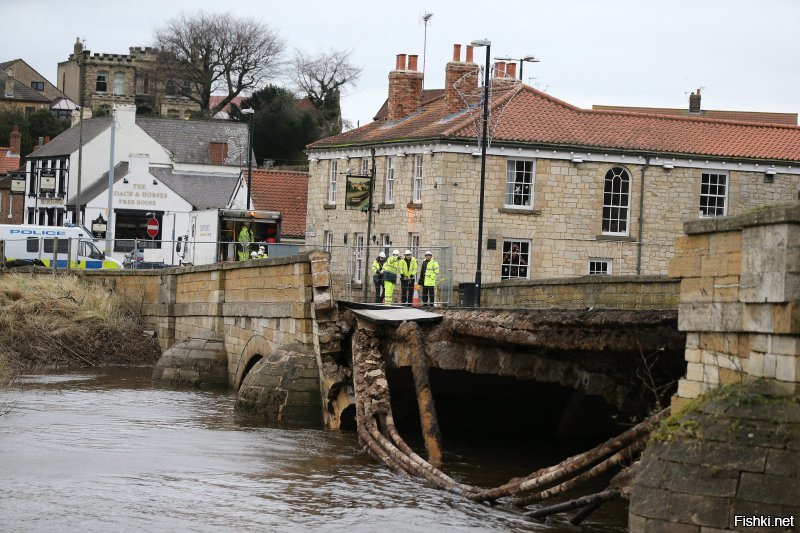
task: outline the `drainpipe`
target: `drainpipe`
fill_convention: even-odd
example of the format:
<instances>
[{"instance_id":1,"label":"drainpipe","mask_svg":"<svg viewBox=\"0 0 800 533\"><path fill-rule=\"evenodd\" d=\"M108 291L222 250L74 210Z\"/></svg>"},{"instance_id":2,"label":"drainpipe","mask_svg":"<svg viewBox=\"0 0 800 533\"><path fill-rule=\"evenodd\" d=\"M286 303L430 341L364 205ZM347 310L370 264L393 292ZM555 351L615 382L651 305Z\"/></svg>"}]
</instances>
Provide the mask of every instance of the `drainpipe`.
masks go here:
<instances>
[{"instance_id":1,"label":"drainpipe","mask_svg":"<svg viewBox=\"0 0 800 533\"><path fill-rule=\"evenodd\" d=\"M370 152L371 156L371 165L369 190L368 211L368 218L365 253L364 268L364 277L362 281L363 298L365 303L369 301L369 289L371 282L371 253L370 249L372 225L373 193L375 188L376 166L376 152L375 148L371 148Z\"/></svg>"},{"instance_id":2,"label":"drainpipe","mask_svg":"<svg viewBox=\"0 0 800 533\"><path fill-rule=\"evenodd\" d=\"M644 217L643 211L644 207L645 181L645 172L650 164L650 157L645 157L645 163L640 170L640 189L639 206L638 229L637 269L636 272L639 277L641 274L641 268L643 248L643 239Z\"/></svg>"}]
</instances>

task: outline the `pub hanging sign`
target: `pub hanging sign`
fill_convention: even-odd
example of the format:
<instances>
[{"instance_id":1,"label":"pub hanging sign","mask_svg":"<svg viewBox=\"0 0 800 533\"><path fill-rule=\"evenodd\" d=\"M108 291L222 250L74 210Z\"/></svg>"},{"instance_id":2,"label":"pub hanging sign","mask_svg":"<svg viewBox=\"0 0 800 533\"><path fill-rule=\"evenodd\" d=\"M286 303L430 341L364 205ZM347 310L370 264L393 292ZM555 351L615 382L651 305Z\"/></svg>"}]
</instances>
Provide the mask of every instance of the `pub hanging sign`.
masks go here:
<instances>
[{"instance_id":1,"label":"pub hanging sign","mask_svg":"<svg viewBox=\"0 0 800 533\"><path fill-rule=\"evenodd\" d=\"M107 222L100 213L97 219L92 220L91 227L93 237L102 239L106 237L107 227Z\"/></svg>"},{"instance_id":2,"label":"pub hanging sign","mask_svg":"<svg viewBox=\"0 0 800 533\"><path fill-rule=\"evenodd\" d=\"M26 185L25 175L23 174L16 173L11 175L11 194L24 194Z\"/></svg>"},{"instance_id":3,"label":"pub hanging sign","mask_svg":"<svg viewBox=\"0 0 800 533\"><path fill-rule=\"evenodd\" d=\"M40 186L39 188L41 192L55 192L56 174L55 169L42 169L40 172Z\"/></svg>"}]
</instances>

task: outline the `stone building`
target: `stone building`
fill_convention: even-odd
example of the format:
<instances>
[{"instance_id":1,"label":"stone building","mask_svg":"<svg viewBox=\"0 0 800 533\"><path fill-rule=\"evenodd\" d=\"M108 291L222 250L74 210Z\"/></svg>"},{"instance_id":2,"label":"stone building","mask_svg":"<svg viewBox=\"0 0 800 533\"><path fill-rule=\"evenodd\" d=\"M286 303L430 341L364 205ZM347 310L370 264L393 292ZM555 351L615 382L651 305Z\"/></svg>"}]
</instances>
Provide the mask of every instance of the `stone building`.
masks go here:
<instances>
[{"instance_id":1,"label":"stone building","mask_svg":"<svg viewBox=\"0 0 800 533\"><path fill-rule=\"evenodd\" d=\"M491 89L483 212L482 281L604 274L631 275L664 274L685 220L739 213L749 207L797 199L800 182L800 127L630 112L581 109L514 80L516 64L495 63ZM390 73L387 109L370 124L309 145L308 244L330 246L353 243L371 257L386 248L452 247L455 282L473 281L477 265L481 175L481 75L469 45L462 61L460 44L455 46L453 60L446 65L445 89L440 92L422 91L422 73L417 71L417 56L398 55L396 69ZM346 174L369 175L375 168L371 235L367 235L367 209L347 209Z\"/></svg>"},{"instance_id":2,"label":"stone building","mask_svg":"<svg viewBox=\"0 0 800 533\"><path fill-rule=\"evenodd\" d=\"M178 82L168 79L163 69L159 68L158 50L150 47L129 47L129 54L118 54L92 53L88 50L84 50L79 38L74 45L74 49L67 61L58 63L57 80L58 88L76 102L80 102L80 84L81 74L79 59L83 57L84 64L83 81L85 106L95 112L100 110L108 112L117 104L136 105L140 113L146 114L153 113L172 118L188 119L193 111L199 111L199 105L188 97L193 89L188 85L178 86Z\"/></svg>"}]
</instances>

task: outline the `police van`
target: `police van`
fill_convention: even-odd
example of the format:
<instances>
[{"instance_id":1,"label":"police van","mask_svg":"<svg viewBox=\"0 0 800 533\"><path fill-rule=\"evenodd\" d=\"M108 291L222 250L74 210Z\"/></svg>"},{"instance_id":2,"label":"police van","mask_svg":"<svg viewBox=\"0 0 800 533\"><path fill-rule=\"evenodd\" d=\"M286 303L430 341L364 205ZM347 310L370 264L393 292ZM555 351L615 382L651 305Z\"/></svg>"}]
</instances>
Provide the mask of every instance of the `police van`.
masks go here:
<instances>
[{"instance_id":1,"label":"police van","mask_svg":"<svg viewBox=\"0 0 800 533\"><path fill-rule=\"evenodd\" d=\"M67 261L70 261L69 268L78 269L121 269L122 265L119 261L107 256L97 248L87 229L77 226L67 226L63 227L30 225L0 225L0 241L4 241L5 266L37 265L51 267L54 256L54 248L57 241L57 268L67 268Z\"/></svg>"}]
</instances>

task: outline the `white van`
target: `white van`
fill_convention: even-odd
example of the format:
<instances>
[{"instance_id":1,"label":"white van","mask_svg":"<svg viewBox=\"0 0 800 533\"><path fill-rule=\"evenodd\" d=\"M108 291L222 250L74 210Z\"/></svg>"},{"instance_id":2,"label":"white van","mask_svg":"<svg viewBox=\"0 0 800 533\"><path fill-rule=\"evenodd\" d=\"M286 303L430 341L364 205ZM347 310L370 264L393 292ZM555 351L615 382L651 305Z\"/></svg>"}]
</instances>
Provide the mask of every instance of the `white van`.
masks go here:
<instances>
[{"instance_id":1,"label":"white van","mask_svg":"<svg viewBox=\"0 0 800 533\"><path fill-rule=\"evenodd\" d=\"M78 269L121 269L122 265L119 261L107 256L96 247L88 231L84 228L76 226L63 227L30 225L0 225L0 241L4 241L4 253L7 266L35 265L52 266L54 244L58 239L57 252L57 267L66 269L70 260L69 268Z\"/></svg>"}]
</instances>

